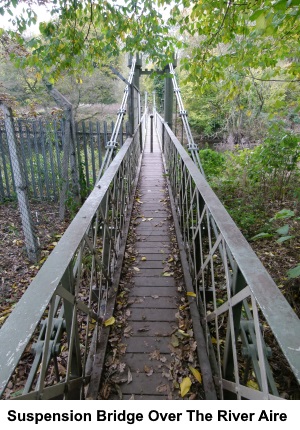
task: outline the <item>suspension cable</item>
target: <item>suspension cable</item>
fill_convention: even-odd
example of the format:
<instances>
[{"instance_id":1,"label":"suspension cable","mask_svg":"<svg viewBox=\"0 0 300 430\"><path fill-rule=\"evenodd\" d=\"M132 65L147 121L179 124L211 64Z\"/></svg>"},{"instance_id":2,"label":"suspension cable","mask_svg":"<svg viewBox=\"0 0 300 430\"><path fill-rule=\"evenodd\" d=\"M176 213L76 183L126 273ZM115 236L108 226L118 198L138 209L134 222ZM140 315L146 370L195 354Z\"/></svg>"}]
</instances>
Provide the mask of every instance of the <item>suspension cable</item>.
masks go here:
<instances>
[{"instance_id":1,"label":"suspension cable","mask_svg":"<svg viewBox=\"0 0 300 430\"><path fill-rule=\"evenodd\" d=\"M131 84L132 84L135 68L136 60L137 59L133 58L128 80L129 84L125 87L122 102L120 107L117 113L117 120L115 124L112 132L111 139L107 142L105 155L98 175L96 183L98 183L100 179L110 164L113 158L113 156L118 145L117 139L119 135L122 126L122 122L126 113L126 107Z\"/></svg>"},{"instance_id":2,"label":"suspension cable","mask_svg":"<svg viewBox=\"0 0 300 430\"><path fill-rule=\"evenodd\" d=\"M185 110L180 92L180 88L178 86L175 74L174 68L172 62L169 64L170 72L171 76L172 74L172 79L174 91L177 101L180 116L185 130L188 143L187 147L191 155L192 160L198 167L201 173L206 180L206 176L202 165L200 159L199 154L199 150L198 146L194 141L191 131L189 123L187 117L187 111ZM210 222L214 232L217 238L218 230L216 224L213 218L209 215ZM222 246L220 243L219 248L221 257L223 260L225 254ZM231 254L228 249L228 254L230 261L231 265L233 265L233 258Z\"/></svg>"},{"instance_id":3,"label":"suspension cable","mask_svg":"<svg viewBox=\"0 0 300 430\"><path fill-rule=\"evenodd\" d=\"M179 86L178 86L175 74L174 68L171 62L169 65L170 71L171 76L172 74L172 79L173 87L176 98L180 116L182 120L182 124L183 124L188 142L187 147L195 164L198 166L201 173L205 178L205 175L200 159L198 152L199 150L198 145L194 141L191 131L189 123L187 117L187 112L184 108Z\"/></svg>"}]
</instances>

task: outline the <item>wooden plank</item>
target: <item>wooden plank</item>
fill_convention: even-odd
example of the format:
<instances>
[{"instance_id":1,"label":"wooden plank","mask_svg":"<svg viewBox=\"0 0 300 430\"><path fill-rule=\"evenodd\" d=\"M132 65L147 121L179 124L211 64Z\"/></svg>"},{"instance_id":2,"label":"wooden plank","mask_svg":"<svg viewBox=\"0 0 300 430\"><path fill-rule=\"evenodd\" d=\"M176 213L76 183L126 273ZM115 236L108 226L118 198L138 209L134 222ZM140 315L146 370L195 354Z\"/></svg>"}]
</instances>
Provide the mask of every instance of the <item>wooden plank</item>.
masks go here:
<instances>
[{"instance_id":1,"label":"wooden plank","mask_svg":"<svg viewBox=\"0 0 300 430\"><path fill-rule=\"evenodd\" d=\"M168 321L158 322L151 322L129 321L128 325L132 328L131 335L131 337L152 337L157 335L164 336L171 336L173 332L177 330L177 323Z\"/></svg>"},{"instance_id":2,"label":"wooden plank","mask_svg":"<svg viewBox=\"0 0 300 430\"><path fill-rule=\"evenodd\" d=\"M139 267L141 270L146 269L158 269L162 270L166 264L162 256L160 260L153 260L143 261L139 261ZM166 258L165 256L164 258Z\"/></svg>"},{"instance_id":3,"label":"wooden plank","mask_svg":"<svg viewBox=\"0 0 300 430\"><path fill-rule=\"evenodd\" d=\"M175 319L176 310L172 309L167 309L163 312L159 309L144 309L132 308L131 310L130 308L131 314L129 318L132 321L142 321L143 323L153 321L159 321L157 322L166 321L172 322L176 320Z\"/></svg>"},{"instance_id":4,"label":"wooden plank","mask_svg":"<svg viewBox=\"0 0 300 430\"><path fill-rule=\"evenodd\" d=\"M139 235L141 234L137 235L137 241L140 242L146 241L150 243L159 242L163 242L167 243L170 241L169 236L152 236L151 234L151 237L144 235Z\"/></svg>"},{"instance_id":5,"label":"wooden plank","mask_svg":"<svg viewBox=\"0 0 300 430\"><path fill-rule=\"evenodd\" d=\"M165 228L158 227L154 227L153 225L153 227L149 229L141 228L137 227L135 230L136 234L139 235L147 236L151 236L151 241L154 236L157 236L162 237L160 236L166 237L168 234L170 230Z\"/></svg>"},{"instance_id":6,"label":"wooden plank","mask_svg":"<svg viewBox=\"0 0 300 430\"><path fill-rule=\"evenodd\" d=\"M143 240L145 241L137 241L135 245L136 249L140 252L141 252L140 249L151 249L150 253L151 252L158 253L158 252L165 253L163 252L168 253L170 249L170 245L169 241L167 242L153 242L147 241Z\"/></svg>"},{"instance_id":7,"label":"wooden plank","mask_svg":"<svg viewBox=\"0 0 300 430\"><path fill-rule=\"evenodd\" d=\"M149 377L145 374L137 373L132 373L133 381L129 384L122 384L121 389L122 393L127 394L134 394L145 395L149 394L154 395L155 393L160 394L159 389L165 385L169 386L169 390L171 390L172 381L168 381L165 377L163 377L161 373L155 373Z\"/></svg>"},{"instance_id":8,"label":"wooden plank","mask_svg":"<svg viewBox=\"0 0 300 430\"><path fill-rule=\"evenodd\" d=\"M134 272L134 277L151 277L155 276L159 277L163 277L163 267L159 268L147 269L146 268L144 269L140 267L139 266L140 271L138 272Z\"/></svg>"},{"instance_id":9,"label":"wooden plank","mask_svg":"<svg viewBox=\"0 0 300 430\"><path fill-rule=\"evenodd\" d=\"M129 352L138 353L149 353L157 350L161 353L170 353L170 339L165 337L161 337L139 336L141 337L127 338L123 338L122 343L127 345L126 352L131 353Z\"/></svg>"},{"instance_id":10,"label":"wooden plank","mask_svg":"<svg viewBox=\"0 0 300 430\"><path fill-rule=\"evenodd\" d=\"M141 215L142 215L146 218L153 218L153 221L156 222L160 221L160 219L162 219L167 220L170 215L166 210L162 210L162 211L148 209L144 209L141 211Z\"/></svg>"},{"instance_id":11,"label":"wooden plank","mask_svg":"<svg viewBox=\"0 0 300 430\"><path fill-rule=\"evenodd\" d=\"M159 295L160 297L167 296L165 297L170 297L174 294L176 294L177 290L173 287L159 287L149 286L135 286L130 290L130 294L134 296L139 296L144 297L148 295L149 293L149 287L150 289L151 295Z\"/></svg>"},{"instance_id":12,"label":"wooden plank","mask_svg":"<svg viewBox=\"0 0 300 430\"><path fill-rule=\"evenodd\" d=\"M156 254L151 253L146 256L148 262L149 261L164 261L167 256L167 254L165 253L154 253ZM143 255L139 251L138 256L141 258Z\"/></svg>"},{"instance_id":13,"label":"wooden plank","mask_svg":"<svg viewBox=\"0 0 300 430\"><path fill-rule=\"evenodd\" d=\"M128 302L130 306L128 307L131 309L135 308L148 309L177 309L177 302L175 297L161 297L158 295L154 295L151 291L151 287L149 287L149 291L148 295L142 298L140 297L130 297L130 300Z\"/></svg>"},{"instance_id":14,"label":"wooden plank","mask_svg":"<svg viewBox=\"0 0 300 430\"><path fill-rule=\"evenodd\" d=\"M136 287L140 287L138 286L145 287L151 286L154 287L164 287L168 286L175 287L175 282L174 278L170 277L157 277L151 276L153 277L140 277L134 278L134 283Z\"/></svg>"},{"instance_id":15,"label":"wooden plank","mask_svg":"<svg viewBox=\"0 0 300 430\"><path fill-rule=\"evenodd\" d=\"M132 372L149 373L147 368L152 368L154 372L161 373L168 368L166 367L171 364L172 360L171 354L160 354L156 355L161 359L152 359L151 353L127 353L122 361L130 367L131 372ZM145 371L145 365L146 367L146 372ZM163 361L159 360L162 359Z\"/></svg>"}]
</instances>

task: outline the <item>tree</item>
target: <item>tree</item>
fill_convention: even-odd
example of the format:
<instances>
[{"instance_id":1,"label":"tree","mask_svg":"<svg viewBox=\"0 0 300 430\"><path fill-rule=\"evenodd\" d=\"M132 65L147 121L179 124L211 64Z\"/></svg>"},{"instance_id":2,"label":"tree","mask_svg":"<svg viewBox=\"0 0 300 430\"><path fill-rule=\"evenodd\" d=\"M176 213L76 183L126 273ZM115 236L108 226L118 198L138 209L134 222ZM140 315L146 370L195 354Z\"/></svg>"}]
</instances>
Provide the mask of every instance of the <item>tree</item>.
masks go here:
<instances>
[{"instance_id":1,"label":"tree","mask_svg":"<svg viewBox=\"0 0 300 430\"><path fill-rule=\"evenodd\" d=\"M251 0L244 2L233 0L224 1L210 0L200 1L182 1L185 6L184 14L178 5L175 5L170 23L179 23L181 34L201 35L201 42L192 48L191 56L183 60L184 67L190 71L193 80L198 83L209 80L223 80L225 71L231 68L233 81L236 74L243 77L250 77L256 80L268 80L273 79L287 81L300 81L299 42L298 38L300 27L300 0ZM251 75L250 70L257 70L256 74Z\"/></svg>"},{"instance_id":2,"label":"tree","mask_svg":"<svg viewBox=\"0 0 300 430\"><path fill-rule=\"evenodd\" d=\"M37 76L45 78L52 82L56 81L65 70L79 76L82 70L91 70L96 66L107 62L121 51L130 52L142 51L149 54L152 61L168 64L174 51L175 39L169 35L168 27L161 14L151 0L141 1L128 0L124 3L95 0L78 1L74 0L62 0L42 1L42 3L51 6L52 19L49 23L43 22L39 25L41 36L25 38L24 32L37 18L33 8L41 0L33 0L28 2L23 14L19 16L14 16L14 7L22 0L6 0L0 8L1 15L6 10L13 16L12 21L15 25L14 30L7 32L1 31L2 42L9 52L11 57L19 67L31 66L35 67Z\"/></svg>"}]
</instances>

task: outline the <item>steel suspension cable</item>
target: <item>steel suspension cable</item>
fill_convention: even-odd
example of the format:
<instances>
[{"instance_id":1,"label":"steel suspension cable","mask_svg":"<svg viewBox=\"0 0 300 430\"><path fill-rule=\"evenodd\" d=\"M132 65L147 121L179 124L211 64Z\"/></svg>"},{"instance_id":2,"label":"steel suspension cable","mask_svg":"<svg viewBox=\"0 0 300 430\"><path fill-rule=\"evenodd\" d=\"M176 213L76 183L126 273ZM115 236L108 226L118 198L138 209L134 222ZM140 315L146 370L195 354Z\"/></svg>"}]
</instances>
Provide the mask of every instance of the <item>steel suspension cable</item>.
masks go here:
<instances>
[{"instance_id":1,"label":"steel suspension cable","mask_svg":"<svg viewBox=\"0 0 300 430\"><path fill-rule=\"evenodd\" d=\"M172 76L172 80L174 91L183 125L185 130L188 143L187 147L191 155L192 160L198 167L201 173L206 180L206 176L199 156L199 150L198 146L194 141L191 131L187 116L187 112L184 108L179 86L178 86L174 69L172 62L169 64L170 72ZM210 222L216 237L218 236L218 230L214 220L210 215ZM224 250L222 249L222 245L219 245L219 249L221 254L222 260L224 257ZM230 263L233 267L233 259L232 254L228 252Z\"/></svg>"},{"instance_id":2,"label":"steel suspension cable","mask_svg":"<svg viewBox=\"0 0 300 430\"><path fill-rule=\"evenodd\" d=\"M197 144L194 141L191 131L189 123L187 117L187 112L184 108L179 86L178 86L174 69L172 62L169 65L170 71L171 76L172 74L172 80L174 92L176 97L177 103L179 110L179 114L182 120L182 123L185 130L186 135L188 142L187 147L195 164L199 167L199 169L205 178L205 173L202 166L198 152L199 149Z\"/></svg>"},{"instance_id":3,"label":"steel suspension cable","mask_svg":"<svg viewBox=\"0 0 300 430\"><path fill-rule=\"evenodd\" d=\"M131 84L132 84L135 69L136 59L132 59L132 63L129 75L128 82L129 84L125 87L122 102L117 114L117 120L114 126L111 137L110 141L106 144L106 151L96 182L98 183L103 174L110 164L113 158L115 152L118 145L117 139L119 135L123 120L126 113L126 107Z\"/></svg>"}]
</instances>

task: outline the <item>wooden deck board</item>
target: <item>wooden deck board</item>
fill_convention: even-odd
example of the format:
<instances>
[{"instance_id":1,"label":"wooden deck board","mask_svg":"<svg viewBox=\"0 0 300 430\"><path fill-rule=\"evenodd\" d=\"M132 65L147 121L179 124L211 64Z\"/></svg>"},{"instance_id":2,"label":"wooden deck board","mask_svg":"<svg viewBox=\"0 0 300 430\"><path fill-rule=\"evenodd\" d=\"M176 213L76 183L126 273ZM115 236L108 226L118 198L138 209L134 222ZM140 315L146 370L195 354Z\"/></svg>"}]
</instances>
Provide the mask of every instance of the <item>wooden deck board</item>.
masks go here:
<instances>
[{"instance_id":1,"label":"wooden deck board","mask_svg":"<svg viewBox=\"0 0 300 430\"><path fill-rule=\"evenodd\" d=\"M126 352L122 360L129 367L132 377L132 382L120 384L120 388L124 399L167 399L171 389L172 381L168 380L168 366L172 362L171 349L171 337L178 326L176 315L178 311L178 294L175 280L173 276L164 276L163 274L171 254L172 246L170 235L171 230L169 204L160 149L156 136L154 136L154 153L149 153L150 143L148 134L141 168L137 196L138 194L137 208L138 214L132 222L136 238L135 244L131 245L137 252L135 267L139 267L139 271L132 270L132 286L129 293L126 324L130 329L122 339L122 344L126 344ZM142 262L143 255L146 259ZM147 219L142 221L143 217Z\"/></svg>"}]
</instances>

